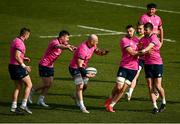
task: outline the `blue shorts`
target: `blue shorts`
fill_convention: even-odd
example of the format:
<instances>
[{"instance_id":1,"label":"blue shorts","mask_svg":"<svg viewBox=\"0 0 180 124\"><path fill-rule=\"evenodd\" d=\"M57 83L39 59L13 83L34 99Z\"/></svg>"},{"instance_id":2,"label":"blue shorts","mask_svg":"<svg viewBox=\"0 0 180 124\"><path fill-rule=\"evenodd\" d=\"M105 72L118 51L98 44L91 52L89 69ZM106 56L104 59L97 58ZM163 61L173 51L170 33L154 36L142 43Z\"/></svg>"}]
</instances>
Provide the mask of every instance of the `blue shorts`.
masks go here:
<instances>
[{"instance_id":1,"label":"blue shorts","mask_svg":"<svg viewBox=\"0 0 180 124\"><path fill-rule=\"evenodd\" d=\"M81 74L78 68L73 68L69 67L69 71L72 77L78 76L81 75Z\"/></svg>"},{"instance_id":2,"label":"blue shorts","mask_svg":"<svg viewBox=\"0 0 180 124\"><path fill-rule=\"evenodd\" d=\"M145 61L143 59L139 59L139 66L141 66L143 68L145 64Z\"/></svg>"},{"instance_id":3,"label":"blue shorts","mask_svg":"<svg viewBox=\"0 0 180 124\"><path fill-rule=\"evenodd\" d=\"M20 80L28 75L28 74L27 70L20 65L17 65L9 64L8 69L9 69L9 73L12 80Z\"/></svg>"},{"instance_id":4,"label":"blue shorts","mask_svg":"<svg viewBox=\"0 0 180 124\"><path fill-rule=\"evenodd\" d=\"M43 66L39 64L39 73L40 77L49 77L54 76L54 68L48 68L50 67Z\"/></svg>"},{"instance_id":5,"label":"blue shorts","mask_svg":"<svg viewBox=\"0 0 180 124\"><path fill-rule=\"evenodd\" d=\"M137 71L138 70L134 70L123 68L124 67L119 67L118 74L117 72L117 77L121 77L125 78L125 79L130 81L131 83L132 81L136 75Z\"/></svg>"},{"instance_id":6,"label":"blue shorts","mask_svg":"<svg viewBox=\"0 0 180 124\"><path fill-rule=\"evenodd\" d=\"M146 78L158 78L162 77L163 73L163 65L160 65L154 64L152 65L145 65L145 72Z\"/></svg>"},{"instance_id":7,"label":"blue shorts","mask_svg":"<svg viewBox=\"0 0 180 124\"><path fill-rule=\"evenodd\" d=\"M78 68L73 68L69 67L69 71L74 80L74 82L77 86L78 85L82 83L85 84L88 84L89 78L85 77L82 76Z\"/></svg>"}]
</instances>

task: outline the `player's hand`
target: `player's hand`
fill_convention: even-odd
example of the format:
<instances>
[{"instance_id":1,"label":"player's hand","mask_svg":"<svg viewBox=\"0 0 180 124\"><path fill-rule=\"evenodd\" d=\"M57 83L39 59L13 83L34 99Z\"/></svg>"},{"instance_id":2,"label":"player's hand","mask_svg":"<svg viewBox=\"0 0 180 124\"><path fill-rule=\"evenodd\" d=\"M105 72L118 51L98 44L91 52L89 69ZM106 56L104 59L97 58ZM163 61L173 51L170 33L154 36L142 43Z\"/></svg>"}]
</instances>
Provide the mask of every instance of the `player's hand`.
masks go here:
<instances>
[{"instance_id":1,"label":"player's hand","mask_svg":"<svg viewBox=\"0 0 180 124\"><path fill-rule=\"evenodd\" d=\"M30 58L26 57L24 57L24 61L27 61L25 62L30 63Z\"/></svg>"},{"instance_id":2,"label":"player's hand","mask_svg":"<svg viewBox=\"0 0 180 124\"><path fill-rule=\"evenodd\" d=\"M95 74L93 73L88 73L87 72L86 77L91 78L95 77Z\"/></svg>"},{"instance_id":3,"label":"player's hand","mask_svg":"<svg viewBox=\"0 0 180 124\"><path fill-rule=\"evenodd\" d=\"M31 70L31 67L30 66L26 66L25 68L30 74Z\"/></svg>"},{"instance_id":4,"label":"player's hand","mask_svg":"<svg viewBox=\"0 0 180 124\"><path fill-rule=\"evenodd\" d=\"M67 47L72 53L73 51L73 47L72 49L71 45L68 44Z\"/></svg>"},{"instance_id":5,"label":"player's hand","mask_svg":"<svg viewBox=\"0 0 180 124\"><path fill-rule=\"evenodd\" d=\"M109 50L103 50L102 53L102 55L107 55L109 52Z\"/></svg>"},{"instance_id":6,"label":"player's hand","mask_svg":"<svg viewBox=\"0 0 180 124\"><path fill-rule=\"evenodd\" d=\"M74 51L78 48L72 45L71 46L71 47L73 50Z\"/></svg>"}]
</instances>

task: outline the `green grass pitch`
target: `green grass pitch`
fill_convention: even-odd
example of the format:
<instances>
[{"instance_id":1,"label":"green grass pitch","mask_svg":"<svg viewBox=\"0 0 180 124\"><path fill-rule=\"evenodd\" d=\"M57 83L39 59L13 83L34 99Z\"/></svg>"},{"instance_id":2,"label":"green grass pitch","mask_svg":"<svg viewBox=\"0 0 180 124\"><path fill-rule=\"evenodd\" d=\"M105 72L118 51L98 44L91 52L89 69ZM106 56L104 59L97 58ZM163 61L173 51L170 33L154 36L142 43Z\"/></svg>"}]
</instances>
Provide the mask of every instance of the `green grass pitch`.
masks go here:
<instances>
[{"instance_id":1,"label":"green grass pitch","mask_svg":"<svg viewBox=\"0 0 180 124\"><path fill-rule=\"evenodd\" d=\"M78 25L82 25L87 26L112 30L122 32L124 32L124 27L129 24L136 24L139 16L145 12L145 10L107 4L90 2L85 0L1 0L0 7L0 122L65 122L72 122L87 123L100 122L104 123L113 122L154 122L180 122L180 84L179 80L180 70L180 37L179 33L180 29L180 13L157 12L162 17L164 26L165 38L175 40L175 42L169 42L165 41L161 53L164 63L164 72L163 85L166 91L167 107L166 111L155 115L151 114L151 110L152 106L149 98L143 71L141 74L138 83L133 95L132 101L127 102L123 98L115 107L117 113L110 113L106 112L103 106L105 99L109 96L115 81L121 55L119 47L119 39L124 35L111 35L99 36L99 48L108 48L111 52L106 56L101 57L94 55L88 65L97 68L98 72L97 76L93 79L90 80L88 88L84 95L86 108L92 113L88 114L81 113L74 103L70 96L74 91L74 85L68 71L68 65L73 55L68 51L65 51L55 63L55 75L54 83L46 99L47 103L52 107L45 109L34 104L29 106L33 113L32 115L16 116L9 112L11 104L11 97L14 86L13 82L10 80L8 72L9 50L10 41L17 36L20 28L26 26L31 29L31 34L30 38L26 43L27 51L26 55L31 58L32 73L30 74L33 84L37 84L40 80L38 74L38 62L43 53L46 48L48 43L51 38L40 38L40 36L52 36L57 35L60 30L65 29L69 31L73 35L93 33L107 33L107 32L89 29L80 28ZM180 0L154 0L160 9L180 12ZM137 6L143 6L152 1L148 0L137 0L136 2L133 0L101 0L108 2L125 4ZM71 37L70 42L75 45L79 44L87 38L84 34L80 37ZM33 98L36 103L39 94L35 94Z\"/></svg>"}]
</instances>

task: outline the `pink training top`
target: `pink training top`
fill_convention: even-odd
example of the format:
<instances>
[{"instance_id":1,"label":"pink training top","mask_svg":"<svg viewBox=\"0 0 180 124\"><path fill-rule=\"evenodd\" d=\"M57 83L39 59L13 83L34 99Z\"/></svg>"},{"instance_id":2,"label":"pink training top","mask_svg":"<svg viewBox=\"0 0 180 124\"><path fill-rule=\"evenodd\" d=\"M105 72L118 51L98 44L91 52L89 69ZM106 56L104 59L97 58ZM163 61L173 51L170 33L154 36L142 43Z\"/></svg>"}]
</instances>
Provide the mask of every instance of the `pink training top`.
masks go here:
<instances>
[{"instance_id":1,"label":"pink training top","mask_svg":"<svg viewBox=\"0 0 180 124\"><path fill-rule=\"evenodd\" d=\"M24 59L24 57L26 49L24 42L21 38L18 37L16 38L13 40L12 40L10 48L10 62L8 63L15 65L19 65L19 64L15 58L15 54L16 50L20 51L21 53L20 52L20 57L23 61Z\"/></svg>"},{"instance_id":2,"label":"pink training top","mask_svg":"<svg viewBox=\"0 0 180 124\"><path fill-rule=\"evenodd\" d=\"M120 66L128 69L134 70L138 70L138 57L133 56L128 53L126 49L127 47L131 47L132 49L136 51L137 49L138 51L137 43L138 45L139 39L136 37L134 37L130 39L128 37L124 37L120 42L120 45L122 53L122 58L120 64Z\"/></svg>"},{"instance_id":3,"label":"pink training top","mask_svg":"<svg viewBox=\"0 0 180 124\"><path fill-rule=\"evenodd\" d=\"M153 34L149 37L144 37L140 40L144 43L144 48L145 48L151 43L153 43L155 45L150 52L150 53L145 54L145 64L151 64L149 65L154 64L163 64L162 59L160 55L160 46L161 44L156 34Z\"/></svg>"},{"instance_id":4,"label":"pink training top","mask_svg":"<svg viewBox=\"0 0 180 124\"><path fill-rule=\"evenodd\" d=\"M146 13L140 17L140 23L144 25L145 24L148 22L152 23L153 27L153 33L159 34L158 33L159 31L158 30L161 25L162 27L162 21L160 17L156 15L150 16Z\"/></svg>"},{"instance_id":5,"label":"pink training top","mask_svg":"<svg viewBox=\"0 0 180 124\"><path fill-rule=\"evenodd\" d=\"M58 48L55 47L61 45L59 44L65 44L66 46L67 42L65 43L63 43L61 40L60 42L57 38L55 39L54 39L51 41L50 42L47 49L46 50L45 54L44 55L41 59L39 63L40 65L52 68L54 65L54 63L58 57L59 57L62 52L62 49Z\"/></svg>"},{"instance_id":6,"label":"pink training top","mask_svg":"<svg viewBox=\"0 0 180 124\"><path fill-rule=\"evenodd\" d=\"M87 41L84 41L84 42L80 44L80 45L75 52L73 57L70 63L70 67L73 68L78 68L78 63L77 62L79 58L83 60L84 60L83 67L84 68L86 68L88 66L88 62L92 56L94 52L94 50L98 47L96 46L89 48L87 45Z\"/></svg>"}]
</instances>

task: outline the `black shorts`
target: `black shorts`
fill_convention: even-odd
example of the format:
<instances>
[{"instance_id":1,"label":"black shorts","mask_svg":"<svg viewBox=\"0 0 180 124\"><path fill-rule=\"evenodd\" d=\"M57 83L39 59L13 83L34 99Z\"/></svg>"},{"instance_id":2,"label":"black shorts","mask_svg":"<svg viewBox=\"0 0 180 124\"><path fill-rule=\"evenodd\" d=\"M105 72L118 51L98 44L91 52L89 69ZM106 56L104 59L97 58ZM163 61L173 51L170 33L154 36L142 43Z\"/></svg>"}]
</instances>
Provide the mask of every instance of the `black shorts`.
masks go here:
<instances>
[{"instance_id":1,"label":"black shorts","mask_svg":"<svg viewBox=\"0 0 180 124\"><path fill-rule=\"evenodd\" d=\"M78 68L73 68L69 67L69 71L72 77L80 76L81 74Z\"/></svg>"},{"instance_id":2,"label":"black shorts","mask_svg":"<svg viewBox=\"0 0 180 124\"><path fill-rule=\"evenodd\" d=\"M43 66L39 64L39 73L40 77L49 77L54 76L54 68L50 68L50 67Z\"/></svg>"},{"instance_id":3,"label":"black shorts","mask_svg":"<svg viewBox=\"0 0 180 124\"><path fill-rule=\"evenodd\" d=\"M118 74L117 72L117 77L121 77L125 78L125 79L130 81L131 83L132 81L136 75L137 71L138 70L134 70L123 68L124 67L119 67Z\"/></svg>"},{"instance_id":4,"label":"black shorts","mask_svg":"<svg viewBox=\"0 0 180 124\"><path fill-rule=\"evenodd\" d=\"M27 70L20 65L17 65L9 64L8 68L10 76L12 80L20 80L28 75L28 74Z\"/></svg>"},{"instance_id":5,"label":"black shorts","mask_svg":"<svg viewBox=\"0 0 180 124\"><path fill-rule=\"evenodd\" d=\"M162 77L163 73L163 65L160 65L154 64L152 65L145 65L145 72L146 78L158 78Z\"/></svg>"},{"instance_id":6,"label":"black shorts","mask_svg":"<svg viewBox=\"0 0 180 124\"><path fill-rule=\"evenodd\" d=\"M141 66L143 68L145 64L145 63L143 59L139 59L139 66Z\"/></svg>"}]
</instances>

